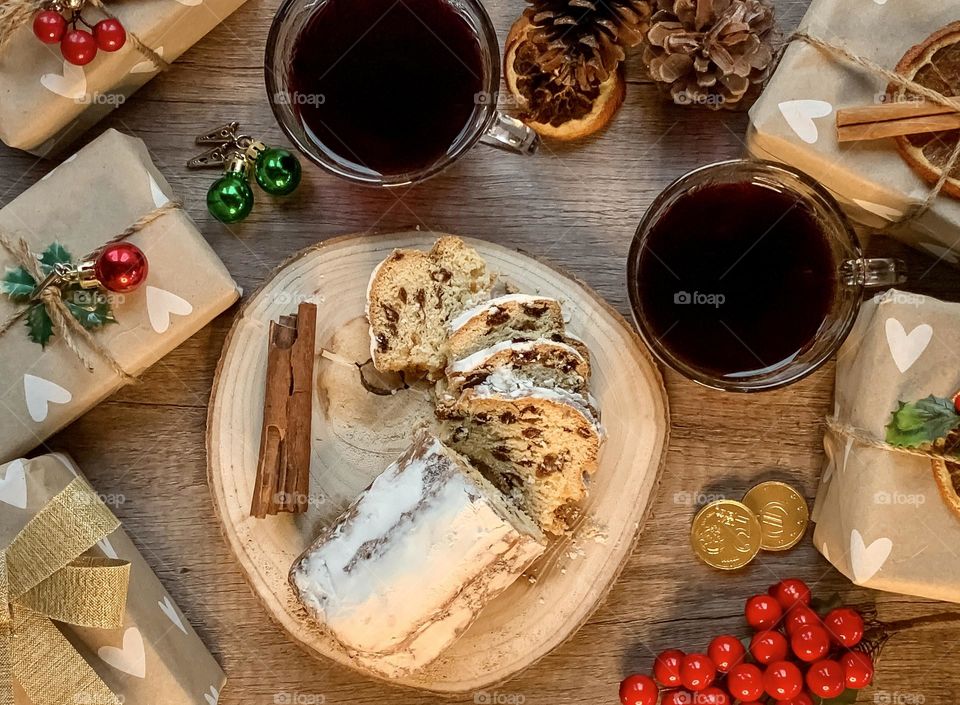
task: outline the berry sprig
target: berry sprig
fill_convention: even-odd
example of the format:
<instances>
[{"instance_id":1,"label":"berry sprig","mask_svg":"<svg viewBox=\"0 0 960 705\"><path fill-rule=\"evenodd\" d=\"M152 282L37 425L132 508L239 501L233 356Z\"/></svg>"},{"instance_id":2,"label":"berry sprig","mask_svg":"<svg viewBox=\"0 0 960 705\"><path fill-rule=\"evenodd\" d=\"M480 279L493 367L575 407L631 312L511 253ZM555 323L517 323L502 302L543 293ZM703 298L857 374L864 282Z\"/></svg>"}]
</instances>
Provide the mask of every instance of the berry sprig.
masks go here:
<instances>
[{"instance_id":1,"label":"berry sprig","mask_svg":"<svg viewBox=\"0 0 960 705\"><path fill-rule=\"evenodd\" d=\"M874 674L874 657L862 643L866 627L862 613L843 605L820 614L813 608L810 588L800 579L785 579L771 586L766 594L752 596L746 601L744 613L747 623L755 632L746 645L734 636L726 634L712 639L704 653L685 653L677 649L666 650L655 658L651 675L636 674L628 677L620 684L620 701L624 705L732 705L735 701L747 705L812 705L816 703L847 702L845 692L858 690L871 684Z\"/></svg>"},{"instance_id":2,"label":"berry sprig","mask_svg":"<svg viewBox=\"0 0 960 705\"><path fill-rule=\"evenodd\" d=\"M104 19L92 25L83 18L82 10L86 0L54 0L45 5L34 17L33 30L38 39L46 44L60 44L62 56L67 62L79 66L87 65L96 58L98 51L113 52L117 51L125 45L127 37L125 29L120 21L114 18Z\"/></svg>"}]
</instances>

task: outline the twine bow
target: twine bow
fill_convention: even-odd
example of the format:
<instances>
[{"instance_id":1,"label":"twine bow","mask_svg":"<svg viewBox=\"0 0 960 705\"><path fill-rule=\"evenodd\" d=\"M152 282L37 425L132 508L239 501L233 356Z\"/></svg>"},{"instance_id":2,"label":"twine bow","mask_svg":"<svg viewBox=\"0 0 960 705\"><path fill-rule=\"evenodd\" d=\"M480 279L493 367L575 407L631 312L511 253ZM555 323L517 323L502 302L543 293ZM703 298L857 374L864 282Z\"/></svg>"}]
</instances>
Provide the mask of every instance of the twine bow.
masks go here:
<instances>
[{"instance_id":1,"label":"twine bow","mask_svg":"<svg viewBox=\"0 0 960 705\"><path fill-rule=\"evenodd\" d=\"M888 81L903 91L909 91L939 105L956 109L955 97L949 97L903 76L865 57L857 55L842 46L828 42L799 29L789 36L784 45L784 50L794 40L806 42L832 58L846 61ZM891 223L880 229L904 225L914 221L927 212L938 197L949 179L954 169L960 162L960 140L959 138L947 163L941 170L941 175L929 191L923 202L915 206L899 220Z\"/></svg>"},{"instance_id":2,"label":"twine bow","mask_svg":"<svg viewBox=\"0 0 960 705\"><path fill-rule=\"evenodd\" d=\"M960 456L943 452L935 448L895 445L877 438L872 434L864 430L845 423L833 416L829 416L825 420L827 428L839 436L851 439L864 446L905 455L943 462L956 463L960 462Z\"/></svg>"},{"instance_id":3,"label":"twine bow","mask_svg":"<svg viewBox=\"0 0 960 705\"><path fill-rule=\"evenodd\" d=\"M129 562L84 554L121 525L84 479L78 477L47 503L0 553L0 696L0 705L14 705L14 680L18 683L34 705L68 705L74 703L96 703L100 705L118 705L122 703L54 624L53 620L77 626L107 629L122 627L130 570Z\"/></svg>"},{"instance_id":4,"label":"twine bow","mask_svg":"<svg viewBox=\"0 0 960 705\"><path fill-rule=\"evenodd\" d=\"M94 370L93 362L84 350L81 343L109 365L112 370L126 383L134 382L135 378L125 371L107 349L96 338L92 333L82 326L70 312L63 300L60 288L54 284L46 287L37 296L49 314L56 332L88 370ZM31 251L24 238L14 239L0 231L0 247L8 251L18 265L22 267L39 283L45 278L40 270L38 256ZM109 240L107 244L125 240L168 212L182 208L182 204L177 201L170 201L143 216L121 233ZM0 337L7 333L28 311L28 307L17 312L0 325Z\"/></svg>"},{"instance_id":5,"label":"twine bow","mask_svg":"<svg viewBox=\"0 0 960 705\"><path fill-rule=\"evenodd\" d=\"M14 30L31 22L34 16L45 4L47 0L3 0L3 5L0 10L0 52L12 35ZM134 33L128 32L127 36L132 45L160 71L165 71L170 67L170 63L163 59L159 54L149 47ZM105 6L102 0L86 0L108 18L117 19Z\"/></svg>"}]
</instances>

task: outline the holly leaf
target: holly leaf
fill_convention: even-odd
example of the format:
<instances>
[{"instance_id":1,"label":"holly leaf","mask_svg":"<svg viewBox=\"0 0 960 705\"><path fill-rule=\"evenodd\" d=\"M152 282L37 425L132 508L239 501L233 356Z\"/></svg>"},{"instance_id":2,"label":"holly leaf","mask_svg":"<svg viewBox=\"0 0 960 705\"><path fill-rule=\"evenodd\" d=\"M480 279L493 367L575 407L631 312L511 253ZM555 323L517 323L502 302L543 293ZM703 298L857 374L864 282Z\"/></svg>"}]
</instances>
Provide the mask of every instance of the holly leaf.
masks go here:
<instances>
[{"instance_id":1,"label":"holly leaf","mask_svg":"<svg viewBox=\"0 0 960 705\"><path fill-rule=\"evenodd\" d=\"M7 268L6 273L2 282L0 282L0 291L9 296L14 302L21 303L27 302L32 294L36 285L36 281L26 270L21 267L15 268Z\"/></svg>"},{"instance_id":2,"label":"holly leaf","mask_svg":"<svg viewBox=\"0 0 960 705\"><path fill-rule=\"evenodd\" d=\"M72 262L72 256L60 242L54 242L44 250L39 259L40 263L40 267L44 275L50 274L56 264L68 264Z\"/></svg>"},{"instance_id":3,"label":"holly leaf","mask_svg":"<svg viewBox=\"0 0 960 705\"><path fill-rule=\"evenodd\" d=\"M45 307L41 304L35 304L29 310L26 317L26 325L28 329L28 335L32 341L39 344L44 347L52 336L53 332L53 323L49 316Z\"/></svg>"},{"instance_id":4,"label":"holly leaf","mask_svg":"<svg viewBox=\"0 0 960 705\"><path fill-rule=\"evenodd\" d=\"M952 400L931 395L916 402L899 402L897 410L892 413L891 421L886 425L886 441L892 445L910 447L917 447L945 438L950 432L960 428L960 415L956 412Z\"/></svg>"},{"instance_id":5,"label":"holly leaf","mask_svg":"<svg viewBox=\"0 0 960 705\"><path fill-rule=\"evenodd\" d=\"M825 699L821 698L820 701L820 705L850 705L856 702L858 690L847 688L837 697Z\"/></svg>"},{"instance_id":6,"label":"holly leaf","mask_svg":"<svg viewBox=\"0 0 960 705\"><path fill-rule=\"evenodd\" d=\"M816 596L811 599L810 608L819 614L824 615L828 612L845 605L839 593L835 592L825 597Z\"/></svg>"},{"instance_id":7,"label":"holly leaf","mask_svg":"<svg viewBox=\"0 0 960 705\"><path fill-rule=\"evenodd\" d=\"M109 323L116 323L108 298L99 292L87 290L73 290L63 301L72 315L85 329L95 329Z\"/></svg>"}]
</instances>

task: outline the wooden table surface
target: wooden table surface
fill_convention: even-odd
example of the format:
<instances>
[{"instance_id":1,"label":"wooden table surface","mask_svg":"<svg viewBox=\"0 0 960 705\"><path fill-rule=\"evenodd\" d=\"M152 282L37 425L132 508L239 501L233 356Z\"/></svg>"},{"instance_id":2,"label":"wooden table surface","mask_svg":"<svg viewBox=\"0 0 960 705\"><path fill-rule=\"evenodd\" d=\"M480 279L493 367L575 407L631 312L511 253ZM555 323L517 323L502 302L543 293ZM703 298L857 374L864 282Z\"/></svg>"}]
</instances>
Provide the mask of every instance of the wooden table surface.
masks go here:
<instances>
[{"instance_id":1,"label":"wooden table surface","mask_svg":"<svg viewBox=\"0 0 960 705\"><path fill-rule=\"evenodd\" d=\"M574 271L626 315L625 258L635 226L651 200L668 182L694 166L742 154L747 115L699 111L665 104L631 60L626 104L604 135L573 147L546 145L537 156L527 159L480 147L440 177L407 191L378 191L350 185L309 166L298 194L284 201L263 197L246 223L226 228L207 216L203 197L215 174L186 172L194 136L232 118L269 143L284 143L268 107L262 84L262 45L278 0L252 0L103 123L142 138L212 245L248 295L291 253L335 234L419 226L485 238L522 249ZM617 684L627 673L650 670L653 655L665 648L703 649L711 636L725 632L745 635L742 601L782 577L801 576L823 594L839 591L854 604L877 603L881 618L899 618L950 609L946 604L856 588L826 563L807 540L786 554L763 554L746 570L726 575L698 563L688 546L689 524L697 505L716 496L738 497L756 481L777 477L795 484L812 502L823 457L821 423L831 404L834 368L829 364L808 379L782 391L747 397L708 391L666 372L674 428L664 473L648 524L628 565L603 606L573 639L485 701L545 705L616 702ZM439 699L377 683L301 652L271 623L228 553L213 514L205 474L204 424L212 375L235 310L228 311L149 371L140 384L123 390L48 442L47 447L71 452L100 492L124 496L116 510L130 535L229 675L221 705L348 703L354 705L431 703ZM952 703L960 687L960 642L954 629L942 627L897 637L889 646L874 688L860 694L860 702ZM889 241L873 239L870 252L904 256L914 273L912 289L960 301L960 279L954 271ZM0 147L0 206L35 182L54 165ZM501 40L523 5L520 0L487 0ZM778 19L785 32L793 28L806 9L807 0L777 0Z\"/></svg>"}]
</instances>

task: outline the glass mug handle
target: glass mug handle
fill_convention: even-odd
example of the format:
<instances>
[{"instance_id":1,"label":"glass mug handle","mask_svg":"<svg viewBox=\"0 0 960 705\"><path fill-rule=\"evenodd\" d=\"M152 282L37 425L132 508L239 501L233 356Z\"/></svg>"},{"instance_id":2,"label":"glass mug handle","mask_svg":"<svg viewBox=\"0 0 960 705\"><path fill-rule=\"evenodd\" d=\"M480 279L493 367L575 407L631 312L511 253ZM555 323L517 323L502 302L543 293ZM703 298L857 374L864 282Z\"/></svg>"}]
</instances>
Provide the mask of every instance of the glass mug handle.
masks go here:
<instances>
[{"instance_id":1,"label":"glass mug handle","mask_svg":"<svg viewBox=\"0 0 960 705\"><path fill-rule=\"evenodd\" d=\"M504 150L524 155L531 155L536 152L540 144L540 139L536 132L518 119L496 110L496 116L492 125L480 139L482 143Z\"/></svg>"},{"instance_id":2,"label":"glass mug handle","mask_svg":"<svg viewBox=\"0 0 960 705\"><path fill-rule=\"evenodd\" d=\"M845 261L841 269L844 283L851 286L861 286L868 288L891 286L903 283L907 280L907 270L905 262L899 259L891 258L862 258Z\"/></svg>"}]
</instances>

